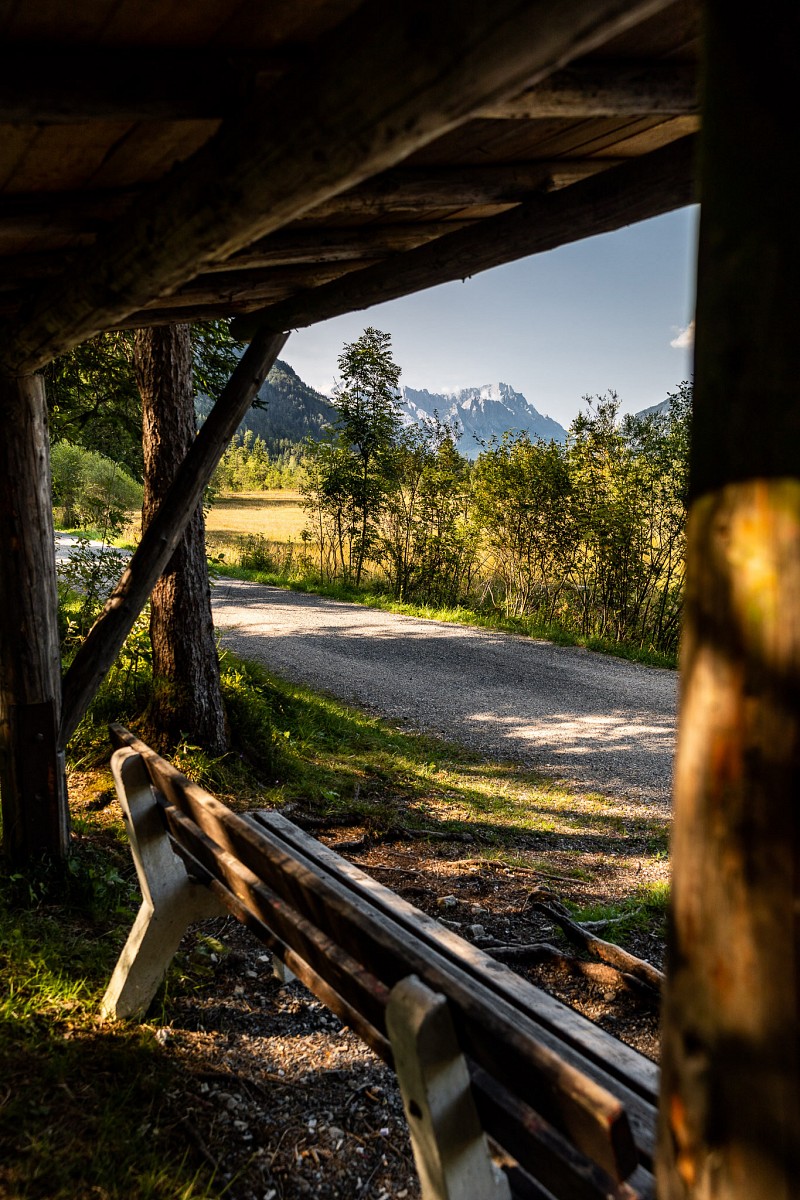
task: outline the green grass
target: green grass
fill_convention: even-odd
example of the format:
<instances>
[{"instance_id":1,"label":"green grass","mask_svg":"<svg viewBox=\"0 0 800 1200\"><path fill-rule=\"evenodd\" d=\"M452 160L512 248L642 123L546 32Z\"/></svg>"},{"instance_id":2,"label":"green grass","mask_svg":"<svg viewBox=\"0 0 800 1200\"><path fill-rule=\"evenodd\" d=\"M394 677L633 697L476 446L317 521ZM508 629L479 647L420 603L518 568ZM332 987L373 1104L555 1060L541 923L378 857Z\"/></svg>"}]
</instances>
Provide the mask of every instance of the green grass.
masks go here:
<instances>
[{"instance_id":1,"label":"green grass","mask_svg":"<svg viewBox=\"0 0 800 1200\"><path fill-rule=\"evenodd\" d=\"M157 1044L154 1025L100 1024L99 1002L140 900L123 826L114 806L101 807L109 782L107 721L120 720L136 731L149 686L145 628L139 629L91 706L70 747L71 770L95 770L98 780L73 803L73 855L61 876L45 869L0 880L0 1196L57 1200L94 1196L132 1200L197 1200L223 1194L180 1121L183 1077ZM324 695L282 680L225 652L222 658L223 689L233 732L233 750L215 758L185 740L169 757L185 772L237 808L277 807L295 816L329 817L378 835L399 825L420 835L422 856L439 853L441 842L423 840L427 830L471 840L471 847L446 845L442 853L475 855L491 863L576 882L595 891L603 887L616 861L628 871L631 856L662 858L665 832L659 820L639 820L631 830L622 828L610 799L596 795L579 796L535 772L490 762L434 738L407 734ZM588 919L624 916L602 936L617 938L663 924L665 888L640 889L623 904L575 910ZM169 1023L173 998L210 983L213 941L202 938L171 974L154 1007L159 1023Z\"/></svg>"},{"instance_id":2,"label":"green grass","mask_svg":"<svg viewBox=\"0 0 800 1200\"><path fill-rule=\"evenodd\" d=\"M119 821L115 832L95 821L82 820L66 877L43 866L27 875L0 880L0 1196L62 1200L93 1196L134 1200L196 1200L220 1194L180 1125L180 1106L173 1107L168 1094L176 1085L176 1073L161 1053L151 1026L101 1025L97 1017L101 997L140 900Z\"/></svg>"},{"instance_id":3,"label":"green grass","mask_svg":"<svg viewBox=\"0 0 800 1200\"><path fill-rule=\"evenodd\" d=\"M583 905L567 904L572 916L579 922L609 921L608 925L595 931L599 937L612 942L623 943L635 933L653 934L661 938L665 936L670 893L669 883L661 880L641 885L634 892L618 904L595 904Z\"/></svg>"}]
</instances>

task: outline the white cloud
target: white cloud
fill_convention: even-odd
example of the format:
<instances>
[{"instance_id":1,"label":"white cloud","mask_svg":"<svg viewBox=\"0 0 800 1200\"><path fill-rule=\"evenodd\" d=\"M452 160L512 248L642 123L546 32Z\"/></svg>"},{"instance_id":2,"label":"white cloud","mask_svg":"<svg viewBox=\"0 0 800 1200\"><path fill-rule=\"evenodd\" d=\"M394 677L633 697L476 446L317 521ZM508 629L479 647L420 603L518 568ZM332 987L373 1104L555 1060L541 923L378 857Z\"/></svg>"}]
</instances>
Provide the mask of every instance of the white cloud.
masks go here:
<instances>
[{"instance_id":1,"label":"white cloud","mask_svg":"<svg viewBox=\"0 0 800 1200\"><path fill-rule=\"evenodd\" d=\"M670 344L672 348L683 349L689 348L694 345L695 335L695 321L692 320L689 325L679 332L676 337L671 340Z\"/></svg>"}]
</instances>

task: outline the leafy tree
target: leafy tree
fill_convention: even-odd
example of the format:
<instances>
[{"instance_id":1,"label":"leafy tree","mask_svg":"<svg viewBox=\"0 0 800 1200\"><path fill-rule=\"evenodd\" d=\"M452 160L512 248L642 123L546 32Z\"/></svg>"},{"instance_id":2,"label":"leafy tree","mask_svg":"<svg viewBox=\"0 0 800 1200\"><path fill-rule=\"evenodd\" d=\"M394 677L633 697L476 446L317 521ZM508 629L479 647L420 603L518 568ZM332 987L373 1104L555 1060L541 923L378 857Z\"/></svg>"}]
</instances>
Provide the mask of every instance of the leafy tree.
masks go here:
<instances>
[{"instance_id":1,"label":"leafy tree","mask_svg":"<svg viewBox=\"0 0 800 1200\"><path fill-rule=\"evenodd\" d=\"M327 439L317 443L308 443L309 479L303 491L308 509L314 514L314 536L319 537L321 570L328 552L336 569L359 585L367 558L378 534L378 522L391 484L393 457L401 426L396 393L401 370L392 359L390 335L369 327L355 343L346 344L338 360L341 379L335 390L336 416Z\"/></svg>"},{"instance_id":2,"label":"leafy tree","mask_svg":"<svg viewBox=\"0 0 800 1200\"><path fill-rule=\"evenodd\" d=\"M392 359L390 335L369 327L356 342L346 345L338 360L341 380L334 393L338 416L333 427L341 443L348 447L355 461L352 475L353 505L357 520L354 575L356 586L360 584L364 563L375 534L375 526L390 482L391 458L401 425L397 400L397 390L401 369Z\"/></svg>"},{"instance_id":3,"label":"leafy tree","mask_svg":"<svg viewBox=\"0 0 800 1200\"><path fill-rule=\"evenodd\" d=\"M225 452L215 472L211 487L215 494L221 491L254 491L275 488L298 487L302 477L304 452L303 447L285 440L276 442L272 451L262 438L249 429L243 434L237 434Z\"/></svg>"},{"instance_id":4,"label":"leafy tree","mask_svg":"<svg viewBox=\"0 0 800 1200\"><path fill-rule=\"evenodd\" d=\"M404 600L418 595L433 603L454 603L468 581L474 559L474 542L469 524L469 463L455 449L459 431L436 417L421 424L404 429L397 437L393 454L391 481L381 520L375 555L386 571L395 596Z\"/></svg>"},{"instance_id":5,"label":"leafy tree","mask_svg":"<svg viewBox=\"0 0 800 1200\"><path fill-rule=\"evenodd\" d=\"M51 465L54 504L61 508L61 524L65 527L95 527L110 533L120 528L127 513L142 505L142 488L140 483L131 477L123 467L102 454L63 441L52 446Z\"/></svg>"},{"instance_id":6,"label":"leafy tree","mask_svg":"<svg viewBox=\"0 0 800 1200\"><path fill-rule=\"evenodd\" d=\"M52 442L68 441L89 450L95 450L123 466L130 475L141 481L143 476L141 400L134 373L134 331L121 331L101 334L50 363L44 370ZM198 323L191 327L192 363L196 390L209 396L218 395L234 368L241 350L230 336L227 321Z\"/></svg>"},{"instance_id":7,"label":"leafy tree","mask_svg":"<svg viewBox=\"0 0 800 1200\"><path fill-rule=\"evenodd\" d=\"M552 621L558 600L567 583L574 560L576 534L571 505L572 486L565 449L557 443L531 439L527 433L505 435L501 441L494 440L477 460L474 475L474 515L502 584L506 615L521 615L535 610L546 625Z\"/></svg>"}]
</instances>

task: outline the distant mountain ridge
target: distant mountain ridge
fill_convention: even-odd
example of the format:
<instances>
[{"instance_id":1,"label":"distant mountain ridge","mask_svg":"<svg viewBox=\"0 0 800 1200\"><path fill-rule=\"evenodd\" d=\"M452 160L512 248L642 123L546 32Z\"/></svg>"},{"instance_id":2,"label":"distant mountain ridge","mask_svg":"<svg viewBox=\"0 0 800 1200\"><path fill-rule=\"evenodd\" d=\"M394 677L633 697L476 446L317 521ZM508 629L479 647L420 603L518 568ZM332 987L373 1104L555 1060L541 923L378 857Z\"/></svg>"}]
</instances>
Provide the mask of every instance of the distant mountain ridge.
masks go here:
<instances>
[{"instance_id":1,"label":"distant mountain ridge","mask_svg":"<svg viewBox=\"0 0 800 1200\"><path fill-rule=\"evenodd\" d=\"M278 359L258 393L255 406L249 410L238 429L239 435L250 430L265 442L270 451L277 450L287 443L300 443L308 436L319 440L327 427L335 417L335 408L327 398L305 383L288 363ZM204 418L211 409L211 401L206 397L199 397L196 405L198 417Z\"/></svg>"},{"instance_id":2,"label":"distant mountain ridge","mask_svg":"<svg viewBox=\"0 0 800 1200\"><path fill-rule=\"evenodd\" d=\"M505 383L499 382L448 393L437 393L403 386L398 397L398 406L404 423L414 424L437 415L443 421L456 421L461 432L458 447L462 454L474 460L480 452L482 444L493 437L500 438L507 432L526 432L530 437L565 442L568 433L557 421L541 413L521 394ZM309 436L318 440L336 417L336 406L326 397L304 382L289 364L278 359L258 393L257 406L249 411L239 428L240 434L250 429L273 450L288 442L299 443ZM198 402L198 416L205 417L210 409L210 401L203 397Z\"/></svg>"},{"instance_id":3,"label":"distant mountain ridge","mask_svg":"<svg viewBox=\"0 0 800 1200\"><path fill-rule=\"evenodd\" d=\"M462 431L458 446L461 453L470 458L478 457L483 444L493 437L500 439L505 432L526 433L533 439L563 443L567 438L567 432L557 421L539 412L525 397L506 383L500 382L476 387L464 388L451 393L435 393L403 386L401 394L401 412L408 423L417 423L436 414L443 421L457 421Z\"/></svg>"}]
</instances>

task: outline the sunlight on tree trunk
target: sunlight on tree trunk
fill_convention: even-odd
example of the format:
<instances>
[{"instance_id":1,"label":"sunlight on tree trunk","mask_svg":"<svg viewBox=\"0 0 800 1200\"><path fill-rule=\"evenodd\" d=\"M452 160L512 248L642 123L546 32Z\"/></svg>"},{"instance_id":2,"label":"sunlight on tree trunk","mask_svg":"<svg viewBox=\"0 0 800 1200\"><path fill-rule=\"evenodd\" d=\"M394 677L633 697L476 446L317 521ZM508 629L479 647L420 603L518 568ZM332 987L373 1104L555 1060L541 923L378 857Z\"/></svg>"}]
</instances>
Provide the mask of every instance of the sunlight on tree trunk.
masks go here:
<instances>
[{"instance_id":1,"label":"sunlight on tree trunk","mask_svg":"<svg viewBox=\"0 0 800 1200\"><path fill-rule=\"evenodd\" d=\"M147 721L160 744L176 745L183 737L217 754L227 748L227 736L221 695L219 666L212 620L202 507L198 506L179 546L152 594L150 627L153 652L154 693ZM145 528L194 439L196 432L192 380L192 352L188 325L137 330L134 353L136 374L142 398L145 489L143 524Z\"/></svg>"}]
</instances>

